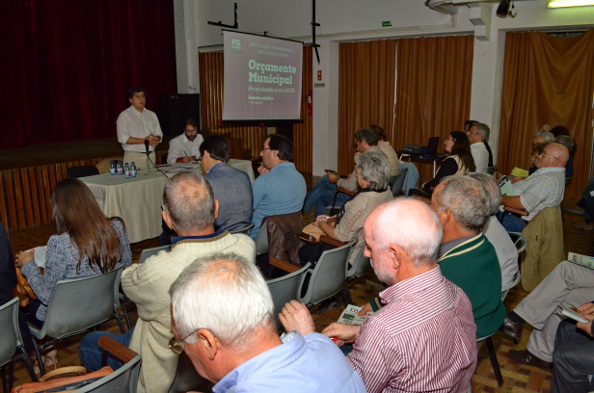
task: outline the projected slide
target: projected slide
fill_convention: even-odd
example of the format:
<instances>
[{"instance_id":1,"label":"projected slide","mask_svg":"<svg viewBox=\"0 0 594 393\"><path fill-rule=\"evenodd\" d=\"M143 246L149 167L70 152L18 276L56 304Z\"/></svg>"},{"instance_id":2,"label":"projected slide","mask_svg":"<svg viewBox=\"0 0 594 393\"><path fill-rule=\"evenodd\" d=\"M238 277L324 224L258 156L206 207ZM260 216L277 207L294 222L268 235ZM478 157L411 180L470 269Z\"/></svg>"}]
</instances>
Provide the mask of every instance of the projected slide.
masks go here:
<instances>
[{"instance_id":1,"label":"projected slide","mask_svg":"<svg viewBox=\"0 0 594 393\"><path fill-rule=\"evenodd\" d=\"M298 42L229 31L224 31L224 96L223 121L254 120L296 120L300 118L302 71L302 43Z\"/></svg>"}]
</instances>

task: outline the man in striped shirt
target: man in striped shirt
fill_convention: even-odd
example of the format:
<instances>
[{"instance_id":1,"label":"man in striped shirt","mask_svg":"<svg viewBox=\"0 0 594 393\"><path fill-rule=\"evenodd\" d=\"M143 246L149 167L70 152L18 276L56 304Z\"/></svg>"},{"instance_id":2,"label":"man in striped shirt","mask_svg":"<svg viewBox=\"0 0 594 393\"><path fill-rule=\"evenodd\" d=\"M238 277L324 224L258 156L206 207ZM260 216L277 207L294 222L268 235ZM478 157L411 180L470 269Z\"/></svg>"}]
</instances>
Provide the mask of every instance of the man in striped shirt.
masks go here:
<instances>
[{"instance_id":1,"label":"man in striped shirt","mask_svg":"<svg viewBox=\"0 0 594 393\"><path fill-rule=\"evenodd\" d=\"M338 345L354 343L352 351L348 356L348 360L363 380L368 392L467 392L477 359L475 336L476 329L470 302L464 292L444 277L436 263L437 255L442 236L441 225L435 213L425 203L407 198L400 198L377 207L367 219L364 226L364 236L366 244L365 256L370 257L375 273L380 280L389 284L389 288L380 293L384 306L359 326L333 323L322 332L330 337L335 337ZM313 322L305 306L293 301L284 307L281 320L287 329L307 330L313 328Z\"/></svg>"}]
</instances>

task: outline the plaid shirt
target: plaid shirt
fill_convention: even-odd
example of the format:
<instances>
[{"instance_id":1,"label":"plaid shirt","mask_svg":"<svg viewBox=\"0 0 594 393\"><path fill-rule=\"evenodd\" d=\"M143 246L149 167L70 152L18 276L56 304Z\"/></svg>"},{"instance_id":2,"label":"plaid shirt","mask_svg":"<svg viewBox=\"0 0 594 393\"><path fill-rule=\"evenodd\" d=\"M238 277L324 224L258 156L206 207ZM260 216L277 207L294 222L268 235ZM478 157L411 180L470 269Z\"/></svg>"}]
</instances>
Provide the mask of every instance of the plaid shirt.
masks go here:
<instances>
[{"instance_id":1,"label":"plaid shirt","mask_svg":"<svg viewBox=\"0 0 594 393\"><path fill-rule=\"evenodd\" d=\"M563 198L565 183L565 168L549 167L545 168L540 168L525 180L513 184L513 188L520 197L521 204L530 214L522 218L527 221L531 221L541 210L547 207L554 207L559 205Z\"/></svg>"}]
</instances>

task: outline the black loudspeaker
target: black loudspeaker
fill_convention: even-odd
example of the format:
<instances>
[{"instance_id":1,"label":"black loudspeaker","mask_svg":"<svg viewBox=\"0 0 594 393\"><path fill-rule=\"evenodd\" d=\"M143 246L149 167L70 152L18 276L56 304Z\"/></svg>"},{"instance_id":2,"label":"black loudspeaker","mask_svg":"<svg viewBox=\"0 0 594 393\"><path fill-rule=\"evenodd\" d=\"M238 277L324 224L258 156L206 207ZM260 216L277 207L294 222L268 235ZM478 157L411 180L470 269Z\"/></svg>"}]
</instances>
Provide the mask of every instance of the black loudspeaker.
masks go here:
<instances>
[{"instance_id":1,"label":"black loudspeaker","mask_svg":"<svg viewBox=\"0 0 594 393\"><path fill-rule=\"evenodd\" d=\"M168 95L164 94L158 96L158 103L157 116L159 120L162 131L165 136L176 136L181 134L184 129L186 118L194 118L199 126L197 127L200 131L200 103L199 94L182 94Z\"/></svg>"}]
</instances>

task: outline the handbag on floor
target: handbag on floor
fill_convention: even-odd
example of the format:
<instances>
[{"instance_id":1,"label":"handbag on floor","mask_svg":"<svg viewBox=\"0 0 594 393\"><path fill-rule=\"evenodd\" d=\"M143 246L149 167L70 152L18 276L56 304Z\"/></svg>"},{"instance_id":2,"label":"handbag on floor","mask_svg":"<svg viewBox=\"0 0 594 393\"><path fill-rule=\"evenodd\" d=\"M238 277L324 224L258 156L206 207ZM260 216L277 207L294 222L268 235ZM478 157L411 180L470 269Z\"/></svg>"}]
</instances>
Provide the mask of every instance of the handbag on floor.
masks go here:
<instances>
[{"instance_id":1,"label":"handbag on floor","mask_svg":"<svg viewBox=\"0 0 594 393\"><path fill-rule=\"evenodd\" d=\"M80 366L70 366L61 368L51 371L40 378L40 382L25 383L12 389L11 393L36 393L65 392L78 389L91 383L112 373L113 371L111 367L107 366L91 373L86 373L86 369ZM47 380L56 376L71 373L85 373L84 375Z\"/></svg>"}]
</instances>

